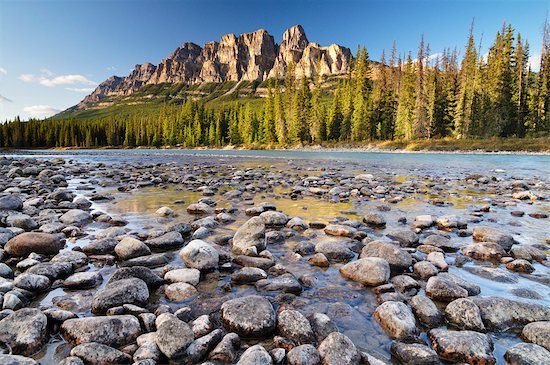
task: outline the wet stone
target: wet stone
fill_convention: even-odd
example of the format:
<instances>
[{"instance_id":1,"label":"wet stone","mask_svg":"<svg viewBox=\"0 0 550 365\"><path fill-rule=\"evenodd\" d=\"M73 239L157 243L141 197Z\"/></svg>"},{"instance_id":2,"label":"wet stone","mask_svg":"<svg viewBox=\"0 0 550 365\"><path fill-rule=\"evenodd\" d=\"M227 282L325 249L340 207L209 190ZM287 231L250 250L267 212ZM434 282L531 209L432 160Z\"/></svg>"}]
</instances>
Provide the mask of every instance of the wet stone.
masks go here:
<instances>
[{"instance_id":1,"label":"wet stone","mask_svg":"<svg viewBox=\"0 0 550 365\"><path fill-rule=\"evenodd\" d=\"M386 219L381 214L374 212L368 212L370 213L366 213L363 217L363 222L368 225L370 226L377 227L384 227L386 224Z\"/></svg>"},{"instance_id":2,"label":"wet stone","mask_svg":"<svg viewBox=\"0 0 550 365\"><path fill-rule=\"evenodd\" d=\"M213 246L201 240L193 240L186 245L178 254L187 267L193 268L202 271L207 271L212 270L218 267L219 259L219 253Z\"/></svg>"},{"instance_id":3,"label":"wet stone","mask_svg":"<svg viewBox=\"0 0 550 365\"><path fill-rule=\"evenodd\" d=\"M545 365L550 363L550 351L536 344L530 343L519 343L507 349L504 357L509 365Z\"/></svg>"},{"instance_id":4,"label":"wet stone","mask_svg":"<svg viewBox=\"0 0 550 365\"><path fill-rule=\"evenodd\" d=\"M47 276L42 275L38 275L30 273L25 273L18 275L15 279L13 284L17 287L23 289L35 292L43 292L49 289L50 285L50 281Z\"/></svg>"},{"instance_id":5,"label":"wet stone","mask_svg":"<svg viewBox=\"0 0 550 365\"><path fill-rule=\"evenodd\" d=\"M509 270L521 273L531 273L535 270L534 268L529 261L522 259L516 259L506 264L506 268Z\"/></svg>"},{"instance_id":6,"label":"wet stone","mask_svg":"<svg viewBox=\"0 0 550 365\"><path fill-rule=\"evenodd\" d=\"M470 364L487 364L491 365L497 363L493 353L493 344L490 338L485 334L473 331L453 331L441 329L433 329L427 333L434 349L439 355L443 359L454 362L464 362Z\"/></svg>"},{"instance_id":7,"label":"wet stone","mask_svg":"<svg viewBox=\"0 0 550 365\"><path fill-rule=\"evenodd\" d=\"M452 281L446 279L439 276L434 276L429 278L426 287L426 294L432 299L438 301L445 302L449 302L459 298L464 298L468 296L468 291Z\"/></svg>"},{"instance_id":8,"label":"wet stone","mask_svg":"<svg viewBox=\"0 0 550 365\"><path fill-rule=\"evenodd\" d=\"M18 235L8 241L4 248L7 253L16 256L26 256L32 252L49 255L58 253L60 249L64 247L64 242L61 241L57 235L33 232L25 232Z\"/></svg>"},{"instance_id":9,"label":"wet stone","mask_svg":"<svg viewBox=\"0 0 550 365\"><path fill-rule=\"evenodd\" d=\"M359 365L361 360L361 355L351 340L346 336L338 332L333 332L326 337L321 343L318 348L318 351L323 365Z\"/></svg>"},{"instance_id":10,"label":"wet stone","mask_svg":"<svg viewBox=\"0 0 550 365\"><path fill-rule=\"evenodd\" d=\"M381 258L388 262L392 271L397 272L401 272L407 270L412 264L412 258L410 254L398 246L387 242L377 240L368 243L362 250L361 253L360 258L371 257L376 257Z\"/></svg>"},{"instance_id":11,"label":"wet stone","mask_svg":"<svg viewBox=\"0 0 550 365\"><path fill-rule=\"evenodd\" d=\"M394 229L385 234L387 237L394 241L397 241L403 247L411 247L417 245L419 241L419 237L413 231L409 230L398 229Z\"/></svg>"},{"instance_id":12,"label":"wet stone","mask_svg":"<svg viewBox=\"0 0 550 365\"><path fill-rule=\"evenodd\" d=\"M123 267L117 270L110 278L108 284L121 280L133 278L137 278L142 280L150 287L154 287L162 285L164 282L164 280L154 273L150 268L146 267L136 266L131 267Z\"/></svg>"},{"instance_id":13,"label":"wet stone","mask_svg":"<svg viewBox=\"0 0 550 365\"><path fill-rule=\"evenodd\" d=\"M260 280L265 279L268 277L267 273L263 270L259 268L249 267L244 267L231 275L231 281L238 284L245 284L254 283Z\"/></svg>"},{"instance_id":14,"label":"wet stone","mask_svg":"<svg viewBox=\"0 0 550 365\"><path fill-rule=\"evenodd\" d=\"M391 351L394 355L402 364L407 365L439 365L440 361L437 353L426 345L413 343L409 344L401 342L393 342L391 346Z\"/></svg>"},{"instance_id":15,"label":"wet stone","mask_svg":"<svg viewBox=\"0 0 550 365\"><path fill-rule=\"evenodd\" d=\"M540 304L526 303L505 298L497 297L472 297L471 300L479 307L482 319L485 325L488 329L495 329L504 330L508 328L514 328L521 327L531 322L542 321L550 321L550 307L545 306Z\"/></svg>"},{"instance_id":16,"label":"wet stone","mask_svg":"<svg viewBox=\"0 0 550 365\"><path fill-rule=\"evenodd\" d=\"M69 342L76 345L84 343L95 342L104 344L116 348L133 342L141 333L141 327L137 318L131 315L117 315L113 316L105 316L78 318L66 320L61 327L61 332L64 338Z\"/></svg>"},{"instance_id":17,"label":"wet stone","mask_svg":"<svg viewBox=\"0 0 550 365\"><path fill-rule=\"evenodd\" d=\"M84 362L88 364L101 365L118 364L123 365L128 364L132 364L132 359L129 355L114 348L98 343L92 343L94 342L78 345L71 350L71 355L76 356L84 360Z\"/></svg>"},{"instance_id":18,"label":"wet stone","mask_svg":"<svg viewBox=\"0 0 550 365\"><path fill-rule=\"evenodd\" d=\"M13 353L17 355L24 355L28 356L38 352L47 341L46 334L47 318L40 310L32 308L26 308L17 310L0 321L0 341L8 345Z\"/></svg>"},{"instance_id":19,"label":"wet stone","mask_svg":"<svg viewBox=\"0 0 550 365\"><path fill-rule=\"evenodd\" d=\"M145 242L146 245L153 250L166 250L168 249L182 246L184 244L184 240L180 232L175 231L171 231L165 234L158 237L150 239Z\"/></svg>"},{"instance_id":20,"label":"wet stone","mask_svg":"<svg viewBox=\"0 0 550 365\"><path fill-rule=\"evenodd\" d=\"M254 345L246 350L241 356L236 365L272 365L273 361L270 355L263 346L259 345Z\"/></svg>"},{"instance_id":21,"label":"wet stone","mask_svg":"<svg viewBox=\"0 0 550 365\"><path fill-rule=\"evenodd\" d=\"M433 246L444 250L445 251L455 251L457 247L453 244L452 244L450 239L442 235L438 234L432 234L428 236L422 241L422 244L427 245Z\"/></svg>"},{"instance_id":22,"label":"wet stone","mask_svg":"<svg viewBox=\"0 0 550 365\"><path fill-rule=\"evenodd\" d=\"M241 226L239 228L233 237L232 252L238 255L255 255L266 249L265 227L265 223L263 219L259 217L252 217Z\"/></svg>"},{"instance_id":23,"label":"wet stone","mask_svg":"<svg viewBox=\"0 0 550 365\"><path fill-rule=\"evenodd\" d=\"M165 294L168 300L176 302L185 300L193 297L197 295L198 293L194 286L184 282L177 282L166 286L165 290Z\"/></svg>"},{"instance_id":24,"label":"wet stone","mask_svg":"<svg viewBox=\"0 0 550 365\"><path fill-rule=\"evenodd\" d=\"M102 275L98 272L80 272L72 275L65 279L63 283L64 287L71 289L80 289L93 288L98 286L102 283L103 279Z\"/></svg>"},{"instance_id":25,"label":"wet stone","mask_svg":"<svg viewBox=\"0 0 550 365\"><path fill-rule=\"evenodd\" d=\"M485 327L483 323L480 311L477 305L469 299L465 298L461 298L453 301L448 304L445 309L445 317L449 323L461 329L479 331L484 331Z\"/></svg>"},{"instance_id":26,"label":"wet stone","mask_svg":"<svg viewBox=\"0 0 550 365\"><path fill-rule=\"evenodd\" d=\"M309 322L304 315L297 311L293 310L284 310L279 315L277 329L279 334L293 341L299 345L313 343L315 339L313 331Z\"/></svg>"},{"instance_id":27,"label":"wet stone","mask_svg":"<svg viewBox=\"0 0 550 365\"><path fill-rule=\"evenodd\" d=\"M284 274L271 279L264 279L258 280L255 284L256 289L261 292L264 291L279 291L287 293L298 294L302 293L302 285L298 281L292 274L288 273L289 274Z\"/></svg>"},{"instance_id":28,"label":"wet stone","mask_svg":"<svg viewBox=\"0 0 550 365\"><path fill-rule=\"evenodd\" d=\"M465 247L461 250L464 255L471 257L475 259L489 261L489 260L496 261L500 260L506 253L502 247L502 246L497 243L493 242L479 242Z\"/></svg>"},{"instance_id":29,"label":"wet stone","mask_svg":"<svg viewBox=\"0 0 550 365\"><path fill-rule=\"evenodd\" d=\"M51 281L68 276L74 271L73 266L70 262L52 262L51 261L34 265L26 271L26 273L40 275L45 276L51 280Z\"/></svg>"},{"instance_id":30,"label":"wet stone","mask_svg":"<svg viewBox=\"0 0 550 365\"><path fill-rule=\"evenodd\" d=\"M222 339L216 346L209 354L208 357L210 360L223 362L224 363L233 363L237 356L237 353L236 353L240 346L240 340L239 336L235 333L227 333Z\"/></svg>"},{"instance_id":31,"label":"wet stone","mask_svg":"<svg viewBox=\"0 0 550 365\"><path fill-rule=\"evenodd\" d=\"M348 241L331 238L325 238L315 244L315 252L323 254L329 261L338 262L347 262L355 256L354 252L350 249L351 245Z\"/></svg>"},{"instance_id":32,"label":"wet stone","mask_svg":"<svg viewBox=\"0 0 550 365\"><path fill-rule=\"evenodd\" d=\"M200 271L196 269L182 268L184 269L177 269L168 271L164 276L165 280L170 283L176 283L180 282L187 283L191 285L195 286L199 283L200 279Z\"/></svg>"},{"instance_id":33,"label":"wet stone","mask_svg":"<svg viewBox=\"0 0 550 365\"><path fill-rule=\"evenodd\" d=\"M308 343L304 345L298 346L289 351L287 355L287 361L289 365L316 365L320 364L320 357L318 352L316 348Z\"/></svg>"},{"instance_id":34,"label":"wet stone","mask_svg":"<svg viewBox=\"0 0 550 365\"><path fill-rule=\"evenodd\" d=\"M348 263L340 268L340 272L343 276L368 286L377 286L386 283L390 276L390 267L387 261L383 259L375 257L367 257Z\"/></svg>"},{"instance_id":35,"label":"wet stone","mask_svg":"<svg viewBox=\"0 0 550 365\"><path fill-rule=\"evenodd\" d=\"M138 257L121 262L119 265L123 267L128 267L143 266L151 268L159 267L168 264L170 260L169 256L165 254L152 254L150 255Z\"/></svg>"},{"instance_id":36,"label":"wet stone","mask_svg":"<svg viewBox=\"0 0 550 365\"><path fill-rule=\"evenodd\" d=\"M0 364L7 365L39 365L36 361L31 358L23 356L17 355L0 354Z\"/></svg>"},{"instance_id":37,"label":"wet stone","mask_svg":"<svg viewBox=\"0 0 550 365\"><path fill-rule=\"evenodd\" d=\"M168 314L165 320L160 323L157 327L156 336L156 342L161 352L170 360L177 360L184 357L187 349L194 339L194 336L190 326L173 315Z\"/></svg>"},{"instance_id":38,"label":"wet stone","mask_svg":"<svg viewBox=\"0 0 550 365\"><path fill-rule=\"evenodd\" d=\"M236 333L243 337L264 338L270 335L275 330L276 322L276 315L272 305L267 298L258 296L248 296L230 300L223 303L220 310L220 318L225 328L228 330Z\"/></svg>"},{"instance_id":39,"label":"wet stone","mask_svg":"<svg viewBox=\"0 0 550 365\"><path fill-rule=\"evenodd\" d=\"M215 329L215 330L195 340L190 344L186 350L186 361L194 364L205 358L208 353L222 340L223 335L223 331L220 329Z\"/></svg>"},{"instance_id":40,"label":"wet stone","mask_svg":"<svg viewBox=\"0 0 550 365\"><path fill-rule=\"evenodd\" d=\"M117 256L122 260L126 260L142 256L149 255L151 252L148 246L139 240L135 238L131 237L125 237L115 246L114 250Z\"/></svg>"},{"instance_id":41,"label":"wet stone","mask_svg":"<svg viewBox=\"0 0 550 365\"><path fill-rule=\"evenodd\" d=\"M473 236L474 240L482 242L491 242L496 243L501 246L504 250L508 251L512 246L515 242L512 236L498 229L490 227L475 227L473 230Z\"/></svg>"},{"instance_id":42,"label":"wet stone","mask_svg":"<svg viewBox=\"0 0 550 365\"><path fill-rule=\"evenodd\" d=\"M392 301L387 301L382 304L375 310L374 315L389 336L395 339L410 338L414 337L417 332L415 318L410 308L404 303Z\"/></svg>"},{"instance_id":43,"label":"wet stone","mask_svg":"<svg viewBox=\"0 0 550 365\"><path fill-rule=\"evenodd\" d=\"M318 342L322 342L330 333L334 332L338 332L338 329L336 325L326 314L320 313L314 313L307 317Z\"/></svg>"},{"instance_id":44,"label":"wet stone","mask_svg":"<svg viewBox=\"0 0 550 365\"><path fill-rule=\"evenodd\" d=\"M543 347L550 351L550 321L539 321L529 323L523 328L522 333L522 337L530 342L534 343Z\"/></svg>"},{"instance_id":45,"label":"wet stone","mask_svg":"<svg viewBox=\"0 0 550 365\"><path fill-rule=\"evenodd\" d=\"M125 304L133 304L140 305L145 303L149 297L149 293L147 285L143 280L136 278L129 278L108 283L105 287L94 295L92 303L92 313L97 314L105 313L107 309Z\"/></svg>"}]
</instances>

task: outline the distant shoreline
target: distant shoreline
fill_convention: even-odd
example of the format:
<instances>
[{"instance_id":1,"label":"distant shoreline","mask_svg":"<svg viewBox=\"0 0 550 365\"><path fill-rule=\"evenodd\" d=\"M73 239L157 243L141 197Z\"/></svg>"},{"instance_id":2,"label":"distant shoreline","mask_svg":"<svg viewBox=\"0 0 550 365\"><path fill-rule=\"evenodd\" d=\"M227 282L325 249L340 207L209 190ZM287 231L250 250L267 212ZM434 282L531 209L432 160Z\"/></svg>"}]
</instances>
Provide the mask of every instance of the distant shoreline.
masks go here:
<instances>
[{"instance_id":1,"label":"distant shoreline","mask_svg":"<svg viewBox=\"0 0 550 365\"><path fill-rule=\"evenodd\" d=\"M215 151L268 151L291 152L317 152L321 153L325 152L344 153L383 153L406 154L454 154L477 155L517 155L550 156L550 147L539 150L521 150L467 149L456 148L452 149L437 149L427 148L419 149L391 148L368 145L366 146L328 146L314 145L282 147L258 146L242 146L228 145L221 147L191 147L169 146L152 147L148 146L133 147L115 146L89 147L68 147L46 148L2 148L1 151L12 151L23 150L34 151L43 150L60 151L83 150L189 150L206 151L210 150Z\"/></svg>"}]
</instances>

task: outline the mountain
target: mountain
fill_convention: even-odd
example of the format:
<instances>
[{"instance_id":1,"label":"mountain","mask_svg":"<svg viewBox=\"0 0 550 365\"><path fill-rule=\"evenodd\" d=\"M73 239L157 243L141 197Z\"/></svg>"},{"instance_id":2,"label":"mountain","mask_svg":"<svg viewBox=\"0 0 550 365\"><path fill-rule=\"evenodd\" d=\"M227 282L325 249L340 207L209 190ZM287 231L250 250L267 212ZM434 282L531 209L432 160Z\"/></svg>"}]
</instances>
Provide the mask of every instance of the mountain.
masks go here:
<instances>
[{"instance_id":1,"label":"mountain","mask_svg":"<svg viewBox=\"0 0 550 365\"><path fill-rule=\"evenodd\" d=\"M130 74L124 77L112 76L100 84L75 107L69 110L85 110L115 97L128 96L151 85L173 85L177 84L188 87L209 84L235 83L235 87L243 81L260 82L270 78L281 78L285 76L290 64L294 65L295 77L318 75L322 76L339 75L347 72L350 66L351 53L348 48L335 44L325 47L309 41L302 26L297 25L284 32L281 44L276 44L273 37L264 29L239 35L229 34L222 36L219 42L208 42L202 47L190 42L184 43L156 66L150 63L138 64Z\"/></svg>"}]
</instances>

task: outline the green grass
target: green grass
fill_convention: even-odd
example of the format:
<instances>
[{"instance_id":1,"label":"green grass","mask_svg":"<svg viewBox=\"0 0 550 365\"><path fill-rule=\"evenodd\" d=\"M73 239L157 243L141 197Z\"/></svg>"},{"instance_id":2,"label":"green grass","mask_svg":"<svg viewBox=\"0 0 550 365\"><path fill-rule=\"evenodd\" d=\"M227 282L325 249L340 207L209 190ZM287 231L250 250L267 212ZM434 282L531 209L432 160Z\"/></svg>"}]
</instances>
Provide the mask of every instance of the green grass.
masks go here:
<instances>
[{"instance_id":1,"label":"green grass","mask_svg":"<svg viewBox=\"0 0 550 365\"><path fill-rule=\"evenodd\" d=\"M501 152L550 152L550 137L526 138L500 138L493 137L489 138L456 139L452 138L407 141L405 140L381 141L358 143L345 143L341 142L333 143L328 143L324 142L320 146L325 148L346 149L370 149L391 150L416 151L438 151L443 152L466 151Z\"/></svg>"}]
</instances>

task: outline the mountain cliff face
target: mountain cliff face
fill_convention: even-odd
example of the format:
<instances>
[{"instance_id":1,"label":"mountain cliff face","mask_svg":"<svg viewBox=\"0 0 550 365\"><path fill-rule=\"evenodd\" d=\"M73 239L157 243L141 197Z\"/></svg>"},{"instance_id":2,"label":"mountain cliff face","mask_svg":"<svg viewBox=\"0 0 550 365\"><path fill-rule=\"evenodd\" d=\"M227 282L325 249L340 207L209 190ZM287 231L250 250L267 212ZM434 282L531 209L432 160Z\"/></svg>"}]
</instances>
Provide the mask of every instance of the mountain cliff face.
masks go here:
<instances>
[{"instance_id":1,"label":"mountain cliff face","mask_svg":"<svg viewBox=\"0 0 550 365\"><path fill-rule=\"evenodd\" d=\"M177 83L194 84L230 81L262 81L268 78L284 77L290 64L293 64L296 76L331 75L347 73L351 54L349 49L335 44L325 47L309 41L303 29L299 24L285 31L280 45L276 44L273 37L264 29L240 35L228 34L221 37L220 42L208 42L202 48L196 44L188 42L179 47L157 66L149 63L137 65L129 75L124 77L113 76L104 81L78 105L79 110L110 96L131 94L145 85L165 83Z\"/></svg>"}]
</instances>

